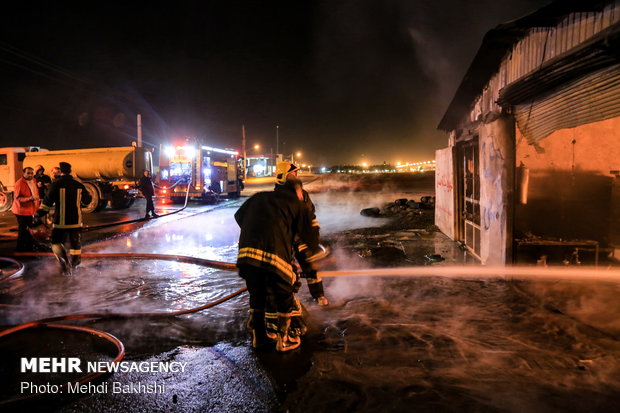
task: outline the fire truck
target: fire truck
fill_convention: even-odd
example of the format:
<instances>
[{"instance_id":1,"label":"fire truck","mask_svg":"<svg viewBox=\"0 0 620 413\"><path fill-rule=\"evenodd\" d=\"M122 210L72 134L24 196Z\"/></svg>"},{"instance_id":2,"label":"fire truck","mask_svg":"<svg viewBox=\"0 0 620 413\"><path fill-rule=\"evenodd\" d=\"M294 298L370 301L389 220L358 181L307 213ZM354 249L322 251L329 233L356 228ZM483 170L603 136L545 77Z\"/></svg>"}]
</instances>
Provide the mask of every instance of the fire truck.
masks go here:
<instances>
[{"instance_id":1,"label":"fire truck","mask_svg":"<svg viewBox=\"0 0 620 413\"><path fill-rule=\"evenodd\" d=\"M193 145L186 143L178 146L167 146L160 148L159 169L157 183L159 187L157 196L164 199L169 199L174 203L185 203L186 193L190 200L195 200L207 203L215 203L222 197L238 198L243 187L242 159L236 151L201 145Z\"/></svg>"}]
</instances>

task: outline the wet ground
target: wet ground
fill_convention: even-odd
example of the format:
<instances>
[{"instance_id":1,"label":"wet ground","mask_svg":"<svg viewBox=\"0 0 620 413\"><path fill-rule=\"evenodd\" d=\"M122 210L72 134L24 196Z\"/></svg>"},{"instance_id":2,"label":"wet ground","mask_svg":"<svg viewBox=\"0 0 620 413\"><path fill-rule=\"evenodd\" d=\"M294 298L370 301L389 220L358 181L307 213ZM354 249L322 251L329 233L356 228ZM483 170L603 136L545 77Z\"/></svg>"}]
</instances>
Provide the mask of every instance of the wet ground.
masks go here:
<instances>
[{"instance_id":1,"label":"wet ground","mask_svg":"<svg viewBox=\"0 0 620 413\"><path fill-rule=\"evenodd\" d=\"M27 406L36 409L63 412L186 411L224 412L237 411L343 412L466 411L553 412L616 411L620 403L620 282L605 280L527 280L481 277L452 278L441 273L443 268L463 265L469 258L441 233L435 231L428 213L409 217L375 218L359 216L359 210L402 198L418 199L432 191L432 183L422 182L404 189L395 184L385 191L342 191L341 182L307 181L306 185L316 205L324 239L334 254L322 264L325 270L358 270L368 268L424 266L430 277L340 277L324 279L330 306L323 309L313 304L304 285L299 296L307 311L310 329L300 349L287 354L252 351L244 327L248 299L245 293L218 306L186 316L113 319L73 322L113 334L124 343L128 361L176 361L189 363L184 373L115 373L103 383L156 383L164 386L162 393L98 393L44 397ZM51 259L29 260L23 277L2 286L0 324L15 324L44 317L85 312L166 312L195 307L223 297L245 286L235 273L170 261L106 260L88 259L72 278L62 276ZM128 232L89 243L87 252L121 252L178 254L234 262L238 230L232 216L238 204L233 202L198 214L189 213L143 223ZM24 354L77 355L86 359L113 359L116 350L104 340L81 333L37 329L1 339L0 400L16 396L20 381L67 380L43 374L24 375L7 367ZM424 257L440 255L444 261L432 261Z\"/></svg>"}]
</instances>

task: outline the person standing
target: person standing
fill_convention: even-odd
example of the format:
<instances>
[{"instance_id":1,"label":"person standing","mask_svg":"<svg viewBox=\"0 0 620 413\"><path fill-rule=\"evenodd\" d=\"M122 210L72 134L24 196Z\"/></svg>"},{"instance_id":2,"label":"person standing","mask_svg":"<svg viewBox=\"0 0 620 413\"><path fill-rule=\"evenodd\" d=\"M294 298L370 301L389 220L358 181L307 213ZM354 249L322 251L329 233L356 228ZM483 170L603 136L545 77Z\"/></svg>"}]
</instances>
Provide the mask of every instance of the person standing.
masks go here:
<instances>
[{"instance_id":1,"label":"person standing","mask_svg":"<svg viewBox=\"0 0 620 413\"><path fill-rule=\"evenodd\" d=\"M39 216L45 216L55 204L51 241L53 252L59 262L64 273L71 274L72 268L76 268L81 262L81 240L82 220L81 205L90 203L92 199L90 194L83 185L71 176L71 164L64 162L60 162L61 176L52 183L46 196L37 212ZM64 245L68 240L70 247L69 253L72 259L69 260Z\"/></svg>"},{"instance_id":2,"label":"person standing","mask_svg":"<svg viewBox=\"0 0 620 413\"><path fill-rule=\"evenodd\" d=\"M52 176L54 181L60 178L61 174L60 168L56 166L54 166L51 170Z\"/></svg>"},{"instance_id":3,"label":"person standing","mask_svg":"<svg viewBox=\"0 0 620 413\"><path fill-rule=\"evenodd\" d=\"M320 252L318 241L312 229L306 205L298 198L299 182L290 181L277 191L259 192L248 199L233 216L240 227L239 247L237 262L240 276L245 279L250 296L250 315L247 326L252 335L252 346L256 349L270 344L265 325L265 311L268 295L274 297L277 314L276 351L283 352L298 348L302 337L289 334L292 316L301 311L300 305L295 296L297 277L292 264L293 256L293 241L296 235L307 245L310 251Z\"/></svg>"},{"instance_id":4,"label":"person standing","mask_svg":"<svg viewBox=\"0 0 620 413\"><path fill-rule=\"evenodd\" d=\"M310 293L317 304L321 306L326 306L330 303L325 296L323 283L313 262L307 260L309 252L308 246L297 237L294 244L295 257L302 271L301 277L306 279ZM276 182L275 189L277 190L285 185L287 181L298 180L297 176L299 168L290 162L283 161L276 164ZM306 206L316 239L320 239L320 229L318 221L316 217L316 209L308 193L301 187L301 197ZM298 185L302 186L300 180Z\"/></svg>"},{"instance_id":5,"label":"person standing","mask_svg":"<svg viewBox=\"0 0 620 413\"><path fill-rule=\"evenodd\" d=\"M145 218L149 218L149 213L151 213L152 217L158 217L159 215L155 213L154 205L153 201L153 197L155 193L154 189L155 185L152 180L151 175L149 170L144 170L143 175L140 179L138 185L140 190L142 194L146 200L146 209Z\"/></svg>"},{"instance_id":6,"label":"person standing","mask_svg":"<svg viewBox=\"0 0 620 413\"><path fill-rule=\"evenodd\" d=\"M48 188L52 181L50 177L44 173L44 168L41 164L34 167L35 173L34 180L35 178L36 182L38 189L40 199L44 199L46 193Z\"/></svg>"},{"instance_id":7,"label":"person standing","mask_svg":"<svg viewBox=\"0 0 620 413\"><path fill-rule=\"evenodd\" d=\"M40 202L39 194L34 175L34 169L30 167L24 168L22 177L16 181L14 191L14 198L11 211L15 214L18 225L18 235L16 249L17 252L30 252L34 251L35 241L28 229L33 225L35 215Z\"/></svg>"}]
</instances>

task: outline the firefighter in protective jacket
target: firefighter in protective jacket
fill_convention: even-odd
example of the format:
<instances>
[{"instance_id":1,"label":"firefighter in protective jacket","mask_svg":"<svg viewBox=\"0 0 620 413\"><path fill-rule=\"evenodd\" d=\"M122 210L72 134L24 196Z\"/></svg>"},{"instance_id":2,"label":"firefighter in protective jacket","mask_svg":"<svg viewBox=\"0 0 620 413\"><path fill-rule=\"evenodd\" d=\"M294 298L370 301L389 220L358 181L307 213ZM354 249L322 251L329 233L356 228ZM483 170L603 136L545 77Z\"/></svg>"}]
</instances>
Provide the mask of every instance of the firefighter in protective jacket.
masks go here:
<instances>
[{"instance_id":1,"label":"firefighter in protective jacket","mask_svg":"<svg viewBox=\"0 0 620 413\"><path fill-rule=\"evenodd\" d=\"M294 251L295 257L301 269L301 277L306 279L311 295L318 305L325 306L329 304L324 292L323 282L318 273L314 262L310 262L306 259L312 254L307 246L298 236L294 243ZM282 161L277 164L276 171L276 181L275 190L285 184L287 180L297 180L297 172L299 168L287 161ZM302 188L302 200L306 205L313 231L317 239L320 239L320 229L316 215L316 209L307 191Z\"/></svg>"},{"instance_id":2,"label":"firefighter in protective jacket","mask_svg":"<svg viewBox=\"0 0 620 413\"><path fill-rule=\"evenodd\" d=\"M277 315L276 351L287 351L299 347L301 340L300 336L289 334L291 323L291 317L301 315L301 306L294 295L298 278L293 266L293 242L297 235L315 255L310 255L309 260L318 259L323 252L319 248L318 238L313 230L306 205L300 201L301 187L298 181L291 180L287 184L274 191L257 193L245 202L235 214L235 218L241 229L237 262L240 276L245 279L250 295L250 318L247 325L252 335L252 345L256 348L269 344L265 323L265 311L268 296L274 297Z\"/></svg>"},{"instance_id":3,"label":"firefighter in protective jacket","mask_svg":"<svg viewBox=\"0 0 620 413\"><path fill-rule=\"evenodd\" d=\"M71 164L64 162L60 162L61 176L52 183L38 211L38 216L45 216L55 204L51 241L52 245L52 250L65 273L71 273L71 267L77 267L81 262L81 240L82 218L81 205L91 203L92 197L82 183L74 179L71 175ZM69 239L71 260L70 262L63 244Z\"/></svg>"}]
</instances>

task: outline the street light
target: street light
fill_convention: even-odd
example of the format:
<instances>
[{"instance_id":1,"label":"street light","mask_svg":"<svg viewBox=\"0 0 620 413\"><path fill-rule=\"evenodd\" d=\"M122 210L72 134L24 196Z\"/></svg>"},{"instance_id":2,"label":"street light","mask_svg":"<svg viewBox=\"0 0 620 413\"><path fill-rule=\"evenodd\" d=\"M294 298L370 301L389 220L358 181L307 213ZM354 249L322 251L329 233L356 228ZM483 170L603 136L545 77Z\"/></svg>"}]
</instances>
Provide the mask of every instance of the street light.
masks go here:
<instances>
[{"instance_id":1,"label":"street light","mask_svg":"<svg viewBox=\"0 0 620 413\"><path fill-rule=\"evenodd\" d=\"M291 163L295 164L294 160L294 156L298 156L296 157L301 158L302 154L301 152L297 152L296 154L291 154Z\"/></svg>"},{"instance_id":2,"label":"street light","mask_svg":"<svg viewBox=\"0 0 620 413\"><path fill-rule=\"evenodd\" d=\"M254 147L254 148L257 152L260 148L260 145L259 144L255 144Z\"/></svg>"}]
</instances>

